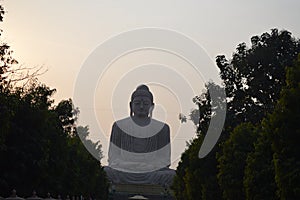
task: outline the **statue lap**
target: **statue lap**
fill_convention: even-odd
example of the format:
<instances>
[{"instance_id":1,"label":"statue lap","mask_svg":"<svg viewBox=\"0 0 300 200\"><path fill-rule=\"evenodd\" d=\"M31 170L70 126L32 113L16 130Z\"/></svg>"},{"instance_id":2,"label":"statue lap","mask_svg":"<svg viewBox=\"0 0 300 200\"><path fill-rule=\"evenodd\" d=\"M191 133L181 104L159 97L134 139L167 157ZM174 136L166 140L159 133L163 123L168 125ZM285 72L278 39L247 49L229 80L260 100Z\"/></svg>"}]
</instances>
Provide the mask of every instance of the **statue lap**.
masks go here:
<instances>
[{"instance_id":1,"label":"statue lap","mask_svg":"<svg viewBox=\"0 0 300 200\"><path fill-rule=\"evenodd\" d=\"M172 184L173 178L175 175L175 170L167 168L162 168L162 169L150 172L142 173L133 173L121 171L112 168L108 166L105 166L104 169L107 174L108 179L113 183L116 184L143 184L154 185L169 186Z\"/></svg>"}]
</instances>

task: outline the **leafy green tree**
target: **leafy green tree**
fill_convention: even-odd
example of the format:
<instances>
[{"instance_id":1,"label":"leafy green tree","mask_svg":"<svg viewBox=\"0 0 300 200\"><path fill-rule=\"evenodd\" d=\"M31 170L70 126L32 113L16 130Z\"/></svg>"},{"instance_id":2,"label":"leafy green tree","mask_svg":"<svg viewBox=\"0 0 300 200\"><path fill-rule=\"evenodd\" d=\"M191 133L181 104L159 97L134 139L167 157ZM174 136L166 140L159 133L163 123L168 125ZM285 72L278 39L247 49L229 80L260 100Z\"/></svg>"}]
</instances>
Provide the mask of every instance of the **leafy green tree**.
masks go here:
<instances>
[{"instance_id":1,"label":"leafy green tree","mask_svg":"<svg viewBox=\"0 0 300 200\"><path fill-rule=\"evenodd\" d=\"M286 79L286 85L281 92L281 96L273 112L264 119L261 125L261 132L257 141L255 144L255 151L249 154L247 161L246 174L244 181L247 197L247 199L297 199L300 197L299 158L299 149L296 143L297 139L299 139L299 128L297 123L300 118L299 112L300 110L298 104L300 96L299 84L300 80L300 56L293 66L287 68Z\"/></svg>"},{"instance_id":2,"label":"leafy green tree","mask_svg":"<svg viewBox=\"0 0 300 200\"><path fill-rule=\"evenodd\" d=\"M77 112L74 108L71 100L62 101L56 106L52 106L53 102L50 98L55 91L41 84L34 84L27 89L21 88L17 88L6 95L7 101L1 101L0 104L8 110L8 118L0 118L4 123L0 125L0 129L6 131L1 133L3 140L3 144L0 152L1 158L4 162L0 167L1 172L6 172L0 174L0 192L5 195L9 195L12 188L17 188L19 194L29 196L32 191L35 190L42 194L48 193L66 195L68 194L92 196L102 199L106 199L107 195L107 183L104 171L99 161L94 158L86 149L77 134L77 130L74 124ZM101 154L101 145L97 144L93 145L90 140L90 146L98 149L99 154Z\"/></svg>"},{"instance_id":3,"label":"leafy green tree","mask_svg":"<svg viewBox=\"0 0 300 200\"><path fill-rule=\"evenodd\" d=\"M172 187L175 192L176 199L183 199L181 200L190 199L190 200L197 199L220 199L222 195L218 192L219 188L217 182L216 175L215 177L217 161L210 156L214 156L214 151L209 154L208 156L203 159L197 159L198 155L199 149L203 141L204 136L200 136L195 139L188 145L188 149L182 154L181 161L178 166ZM215 163L212 162L215 161Z\"/></svg>"},{"instance_id":4,"label":"leafy green tree","mask_svg":"<svg viewBox=\"0 0 300 200\"><path fill-rule=\"evenodd\" d=\"M69 150L67 160L69 172L64 179L64 183L69 189L74 194L78 195L82 194L88 196L97 197L101 199L107 199L108 183L106 179L106 175L99 161L92 156L87 150L79 137L76 135L71 137L68 141L68 146ZM94 146L94 148L97 148L100 155L98 156L102 156L101 145L94 144L92 141L86 139L86 143L87 142ZM88 136L89 132L87 127L78 127L77 129L87 136Z\"/></svg>"},{"instance_id":5,"label":"leafy green tree","mask_svg":"<svg viewBox=\"0 0 300 200\"><path fill-rule=\"evenodd\" d=\"M216 151L218 151L218 145L204 158L200 160L198 156L199 150L202 144L208 128L211 117L214 117L214 108L212 109L210 105L212 104L210 96L208 90L210 88L216 90L221 89L213 83L208 83L206 86L207 90L201 95L194 98L193 102L198 106L199 110L195 110L190 114L190 118L198 128L197 129L197 137L188 144L186 151L183 153L177 169L173 187L177 199L221 199L221 194L216 175L217 171L217 161L215 155ZM215 105L220 105L220 102L214 102ZM216 101L223 101L221 99Z\"/></svg>"},{"instance_id":6,"label":"leafy green tree","mask_svg":"<svg viewBox=\"0 0 300 200\"><path fill-rule=\"evenodd\" d=\"M188 164L187 157L187 152L185 151L181 156L181 161L180 161L176 170L176 174L174 178L173 183L171 186L171 188L174 192L175 196L177 200L183 200L187 199L186 187L184 179L186 168Z\"/></svg>"},{"instance_id":7,"label":"leafy green tree","mask_svg":"<svg viewBox=\"0 0 300 200\"><path fill-rule=\"evenodd\" d=\"M286 79L287 86L282 90L280 99L275 110L269 118L267 123L271 127L272 133L272 147L274 152L275 178L278 189L278 194L281 199L300 199L300 161L299 156L300 148L298 142L300 138L300 130L299 126L300 114L300 108L299 104L300 100L300 54L294 66L287 69L287 81Z\"/></svg>"},{"instance_id":8,"label":"leafy green tree","mask_svg":"<svg viewBox=\"0 0 300 200\"><path fill-rule=\"evenodd\" d=\"M14 73L24 69L18 68L16 69L11 66L18 63L12 57L12 52L7 44L0 43L0 156L1 160L0 171L0 194L4 196L9 196L13 188L17 189L19 196L29 196L34 189L43 197L49 192L53 195L62 194L65 198L67 194L76 195L82 195L99 199L107 199L108 187L105 173L99 161L94 158L86 149L77 134L77 128L75 124L79 110L75 109L71 99L61 101L58 105L54 105L52 97L56 89L51 89L45 85L39 83L36 77L37 73L27 76L21 74L20 78L14 79ZM91 140L85 139L91 148L95 148L101 158L102 153L100 143L93 144ZM28 83L20 87L10 83L24 80ZM2 6L0 4L0 22L4 13ZM84 128L85 137L88 137L88 129Z\"/></svg>"},{"instance_id":9,"label":"leafy green tree","mask_svg":"<svg viewBox=\"0 0 300 200\"><path fill-rule=\"evenodd\" d=\"M7 76L11 71L12 64L13 65L18 63L12 56L12 51L11 51L9 46L6 43L0 42L0 92L4 92L1 90L5 89L8 84ZM4 21L3 20L3 16L5 12L3 7L4 6L0 5L0 22ZM0 37L1 35L2 29L1 31L0 29Z\"/></svg>"},{"instance_id":10,"label":"leafy green tree","mask_svg":"<svg viewBox=\"0 0 300 200\"><path fill-rule=\"evenodd\" d=\"M244 181L244 186L246 195L246 199L261 200L261 199L268 200L272 200L277 199L276 192L277 187L275 181L275 176L273 160L273 152L271 146L271 138L269 134L270 130L268 130L268 125L267 127L265 118L262 123L261 128L259 126L258 134L258 138L254 145L254 150L248 154L246 162Z\"/></svg>"},{"instance_id":11,"label":"leafy green tree","mask_svg":"<svg viewBox=\"0 0 300 200\"><path fill-rule=\"evenodd\" d=\"M48 113L48 101L44 101L53 92L42 86L34 88L31 88L25 93L23 89L18 89L6 95L7 102L1 101L2 106L7 110L7 117L2 119L5 123L5 127L0 128L6 132L3 134L5 147L1 152L1 158L5 161L1 166L2 170L4 173L1 178L4 182L1 188L6 189L6 191L15 185L14 187L27 188L22 186L27 179L28 185L38 185L43 177L41 176L42 170L42 166L46 165L47 159L47 152L49 148L49 143L48 139L45 135L49 129L47 122ZM26 192L21 189L21 192Z\"/></svg>"},{"instance_id":12,"label":"leafy green tree","mask_svg":"<svg viewBox=\"0 0 300 200\"><path fill-rule=\"evenodd\" d=\"M261 121L266 115L268 113L272 112L276 103L279 98L279 94L282 88L285 84L285 66L291 66L300 51L300 41L292 37L291 33L285 30L279 31L276 29L272 29L270 33L264 33L260 36L253 36L251 39L251 48L247 48L246 44L244 43L239 44L231 60L227 60L224 55L217 56L216 61L220 71L220 75L225 84L226 94L229 100L227 114L226 128L230 127L232 129L239 124L245 122L250 122L255 124Z\"/></svg>"},{"instance_id":13,"label":"leafy green tree","mask_svg":"<svg viewBox=\"0 0 300 200\"><path fill-rule=\"evenodd\" d=\"M232 133L235 127L244 122L250 122L258 127L266 115L273 111L280 96L280 91L285 85L285 67L290 65L297 56L300 51L300 41L292 37L290 32L284 30L279 32L277 29L272 29L271 33L264 33L260 36L255 36L251 38L251 48L249 48L243 43L239 44L236 51L233 55L231 60L227 60L224 55L217 56L217 64L220 69L220 74L225 84L226 94L228 99L227 104L227 113L225 127L220 142L222 146ZM264 172L266 179L271 180L272 173L272 167L270 164L270 151L260 153L263 158L267 157L264 164L268 166ZM259 185L250 181L256 178L245 177L246 191L248 195L251 190L248 186L252 184ZM266 188L266 192L270 193L275 190L272 181L270 187ZM267 148L268 143L258 145L257 149L263 148ZM217 154L218 159L221 160L223 150ZM253 163L258 164L259 161L254 158ZM249 165L246 170L252 169ZM256 193L264 195L267 193Z\"/></svg>"},{"instance_id":14,"label":"leafy green tree","mask_svg":"<svg viewBox=\"0 0 300 200\"><path fill-rule=\"evenodd\" d=\"M4 9L2 5L0 5L0 19L1 23L3 20L3 16L5 13Z\"/></svg>"},{"instance_id":15,"label":"leafy green tree","mask_svg":"<svg viewBox=\"0 0 300 200\"><path fill-rule=\"evenodd\" d=\"M235 198L240 199L245 199L245 195L244 188L243 184L244 170L246 163L247 154L253 150L253 144L257 137L256 132L254 126L250 123L242 123L234 129L229 138L224 144L222 150L222 155L218 157L219 167L218 177L219 183L223 191L223 199L233 199Z\"/></svg>"},{"instance_id":16,"label":"leafy green tree","mask_svg":"<svg viewBox=\"0 0 300 200\"><path fill-rule=\"evenodd\" d=\"M214 155L210 155L206 161L211 163L210 169L217 169L217 165L216 158L221 161L223 144L228 140L236 127L242 123L249 122L256 126L258 126L267 114L273 111L279 96L281 90L285 85L285 67L290 66L300 51L300 41L292 37L291 33L285 30L279 31L273 28L270 33L264 33L259 36L255 36L251 38L251 46L249 49L244 42L239 44L231 59L228 60L223 54L216 57L216 63L220 70L220 76L224 82L227 98L227 111L225 125L219 143L214 150ZM183 155L181 162L177 169L177 176L175 180L176 186L182 190L178 192L177 196L181 198L185 195L192 194L193 188L188 190L187 177L192 177L197 169L201 169L201 171L205 171L203 163L200 165L194 164L198 162L192 159L198 159L199 164L201 161L196 157L189 157L190 152L189 149L194 147L192 141L191 144ZM214 113L204 107L210 107L212 102L208 98L204 101L199 104L199 96L194 99L200 109L192 111L190 118L194 121L198 128L198 137L203 137L206 133L209 122ZM241 179L235 180L238 184L238 188L232 188L237 190L246 197L243 185L244 176L233 176ZM240 168L245 169L247 154L251 153L254 147L252 143L252 147L247 149L243 152L244 162L240 163ZM189 184L199 189L201 184L196 184L198 180L193 180L192 178L188 179L193 182ZM211 170L210 177L217 177L218 170ZM215 182L215 188L219 188L217 182L223 183L221 180ZM207 91L202 97L208 97ZM194 169L191 165L197 166ZM200 198L199 195L193 198ZM250 191L246 187L245 191ZM200 114L200 117L194 117ZM250 146L251 142L247 141ZM271 170L272 166L267 169ZM220 190L216 190L218 194ZM214 180L209 183L214 183Z\"/></svg>"}]
</instances>

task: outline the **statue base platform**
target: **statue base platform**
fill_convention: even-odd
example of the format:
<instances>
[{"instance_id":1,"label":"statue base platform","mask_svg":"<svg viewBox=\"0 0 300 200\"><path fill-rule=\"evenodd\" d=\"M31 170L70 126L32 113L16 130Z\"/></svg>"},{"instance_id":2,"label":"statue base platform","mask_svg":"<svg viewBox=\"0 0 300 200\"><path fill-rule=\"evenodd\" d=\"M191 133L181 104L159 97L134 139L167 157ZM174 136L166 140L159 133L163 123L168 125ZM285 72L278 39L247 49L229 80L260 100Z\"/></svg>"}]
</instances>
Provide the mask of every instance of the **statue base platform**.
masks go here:
<instances>
[{"instance_id":1,"label":"statue base platform","mask_svg":"<svg viewBox=\"0 0 300 200\"><path fill-rule=\"evenodd\" d=\"M137 184L112 184L110 187L110 199L117 200L127 200L131 197L135 195L141 195L148 199L155 200L163 200L161 199L173 200L175 199L172 190L169 188L164 187L159 185Z\"/></svg>"}]
</instances>

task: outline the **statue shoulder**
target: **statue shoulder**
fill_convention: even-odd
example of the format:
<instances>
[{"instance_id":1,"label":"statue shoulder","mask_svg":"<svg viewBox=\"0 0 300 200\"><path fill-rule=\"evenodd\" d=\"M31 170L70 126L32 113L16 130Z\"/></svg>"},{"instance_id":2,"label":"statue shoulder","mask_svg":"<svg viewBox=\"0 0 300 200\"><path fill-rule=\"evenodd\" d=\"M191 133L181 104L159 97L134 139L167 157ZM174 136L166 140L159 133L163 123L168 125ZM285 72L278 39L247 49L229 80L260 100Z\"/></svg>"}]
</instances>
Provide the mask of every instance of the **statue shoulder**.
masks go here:
<instances>
[{"instance_id":1,"label":"statue shoulder","mask_svg":"<svg viewBox=\"0 0 300 200\"><path fill-rule=\"evenodd\" d=\"M160 121L156 119L152 119L154 118L151 119L152 123L163 124L167 124L164 122Z\"/></svg>"},{"instance_id":2,"label":"statue shoulder","mask_svg":"<svg viewBox=\"0 0 300 200\"><path fill-rule=\"evenodd\" d=\"M170 131L170 128L168 124L164 122L154 119L152 119L152 123L159 127L163 127L163 130L166 131Z\"/></svg>"},{"instance_id":3,"label":"statue shoulder","mask_svg":"<svg viewBox=\"0 0 300 200\"><path fill-rule=\"evenodd\" d=\"M126 117L128 118L125 118L118 120L113 123L113 127L118 126L119 127L125 125L129 125L127 124L131 122L131 121L130 117Z\"/></svg>"}]
</instances>

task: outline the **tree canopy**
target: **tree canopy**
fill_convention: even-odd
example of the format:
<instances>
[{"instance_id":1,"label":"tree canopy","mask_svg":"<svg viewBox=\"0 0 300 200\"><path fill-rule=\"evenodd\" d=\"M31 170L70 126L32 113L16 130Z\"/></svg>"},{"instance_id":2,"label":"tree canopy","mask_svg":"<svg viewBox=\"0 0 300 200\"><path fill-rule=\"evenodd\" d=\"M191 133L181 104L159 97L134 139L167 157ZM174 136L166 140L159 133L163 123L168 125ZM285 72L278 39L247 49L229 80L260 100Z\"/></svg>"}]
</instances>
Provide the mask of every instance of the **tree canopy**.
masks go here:
<instances>
[{"instance_id":1,"label":"tree canopy","mask_svg":"<svg viewBox=\"0 0 300 200\"><path fill-rule=\"evenodd\" d=\"M0 169L0 194L4 196L10 196L12 189L16 189L21 196L30 196L35 189L39 195L44 196L49 192L53 195L61 194L64 198L68 195L82 195L88 197L93 197L99 199L107 199L108 185L105 173L100 162L93 157L86 149L78 136L78 131L85 136L83 139L90 147L95 148L101 159L102 153L100 144L95 144L88 139L89 132L87 127L77 127L75 123L79 112L74 106L71 99L63 100L56 105L52 97L56 90L50 88L39 82L34 73L33 76L23 76L21 80L26 79L26 84L18 87L11 82L17 81L14 77L15 70L22 69L17 66L17 62L13 57L9 46L2 42L0 45L0 156L1 160ZM3 7L0 5L0 21L2 21L4 12Z\"/></svg>"},{"instance_id":2,"label":"tree canopy","mask_svg":"<svg viewBox=\"0 0 300 200\"><path fill-rule=\"evenodd\" d=\"M267 32L251 38L251 47L247 47L245 43L239 44L231 59L227 59L223 54L216 57L216 63L220 70L220 75L223 81L227 97L227 112L225 124L222 134L217 144L207 157L200 159L196 156L199 150L211 118L215 116L210 110L211 104L208 90L194 99L199 108L191 112L190 119L198 126L197 137L190 144L182 155L177 171L177 175L172 187L177 188L176 195L179 199L186 195L191 199L211 199L212 195L218 194L220 199L231 199L235 198L242 199L274 199L278 198L285 199L299 197L299 184L297 167L299 150L294 146L299 136L296 123L299 119L298 101L296 93L297 89L285 89L289 87L299 87L299 83L295 61L300 51L300 40L294 38L290 32L283 30L272 29L270 33ZM214 190L203 190L203 186L211 186Z\"/></svg>"}]
</instances>

